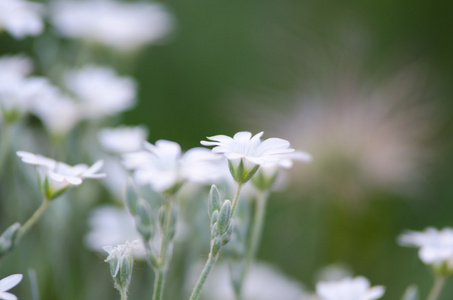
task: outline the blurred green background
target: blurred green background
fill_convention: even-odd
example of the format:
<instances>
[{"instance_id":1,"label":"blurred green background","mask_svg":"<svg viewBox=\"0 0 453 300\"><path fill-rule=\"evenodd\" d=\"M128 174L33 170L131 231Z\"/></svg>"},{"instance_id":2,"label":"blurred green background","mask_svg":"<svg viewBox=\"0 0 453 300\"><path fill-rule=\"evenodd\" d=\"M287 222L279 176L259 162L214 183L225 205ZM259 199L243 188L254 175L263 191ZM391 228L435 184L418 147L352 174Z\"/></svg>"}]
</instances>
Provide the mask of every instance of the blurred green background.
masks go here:
<instances>
[{"instance_id":1,"label":"blurred green background","mask_svg":"<svg viewBox=\"0 0 453 300\"><path fill-rule=\"evenodd\" d=\"M278 127L295 103L314 100L300 96L315 90L322 96L334 77L340 78L353 68L365 84L379 83L408 66L416 65L423 75L423 95L415 95L421 105L428 104L436 113L411 125L424 127L429 122L430 130L418 146L429 152L429 157L417 170L417 185L403 193L383 186L368 188L351 202L341 188L345 169L333 171L331 180L339 185L322 187L323 182L310 186L302 181L308 174L297 177L306 165L298 165L291 181L299 188L288 188L271 196L263 238L258 258L278 266L287 274L314 288L316 270L333 263L343 263L350 266L354 273L368 277L372 283L385 285L387 289L384 299L399 299L408 284L419 284L422 299L428 292L433 280L429 270L418 259L416 250L397 246L397 236L406 229L421 230L428 226L453 226L453 142L451 138L453 130L453 36L451 32L453 3L449 1L314 1L310 0L250 1L179 1L162 1L174 15L177 28L164 44L149 47L138 57L132 74L139 83L139 103L134 109L124 114L121 122L129 125L144 124L149 128L149 140L166 139L177 141L184 149L199 146L199 141L215 134L233 135L237 131L246 130L256 133L264 129L266 138L274 135L291 140L300 129L296 127L285 136L285 128ZM84 299L98 299L94 291L98 288L93 282L101 274L107 278L107 264L76 242L84 238L80 231L73 244L61 246L78 253L76 261L58 263L70 263L79 281L67 284L68 291ZM33 52L34 42L32 38L17 42L4 33L0 38L0 53ZM40 249L35 258L50 254L41 252L46 243L46 231L35 237L27 236L29 247ZM134 285L151 279L143 264L136 272ZM453 283L450 279L440 300L448 300L453 298ZM40 287L47 299L58 299L51 286ZM15 219L3 212L0 216L0 225L4 228ZM0 270L0 278L15 270L13 263L7 263ZM25 243L13 254L17 263L27 247ZM115 298L115 292L106 279L102 288ZM93 275L86 275L86 263L97 269ZM32 259L24 258L23 267L33 267ZM77 293L81 286L85 286L84 296ZM41 240L41 246L31 243L33 239ZM335 96L317 101L335 101ZM133 293L133 285L131 299L143 299ZM304 140L297 144L303 151ZM312 152L313 160L317 160L317 153ZM331 172L329 164L325 172Z\"/></svg>"}]
</instances>

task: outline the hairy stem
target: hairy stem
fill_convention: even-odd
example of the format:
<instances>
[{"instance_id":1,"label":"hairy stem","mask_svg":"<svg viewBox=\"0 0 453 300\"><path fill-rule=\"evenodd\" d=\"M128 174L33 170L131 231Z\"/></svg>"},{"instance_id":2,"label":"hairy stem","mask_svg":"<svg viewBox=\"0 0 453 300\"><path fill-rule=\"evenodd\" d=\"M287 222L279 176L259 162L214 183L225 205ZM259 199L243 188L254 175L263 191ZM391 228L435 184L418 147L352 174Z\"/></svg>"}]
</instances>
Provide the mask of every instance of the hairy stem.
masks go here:
<instances>
[{"instance_id":1,"label":"hairy stem","mask_svg":"<svg viewBox=\"0 0 453 300\"><path fill-rule=\"evenodd\" d=\"M234 196L232 204L231 217L235 216L234 215L235 210L239 199L239 195L242 187L242 183L238 183L236 192Z\"/></svg>"},{"instance_id":2,"label":"hairy stem","mask_svg":"<svg viewBox=\"0 0 453 300\"><path fill-rule=\"evenodd\" d=\"M218 253L216 256L212 256L210 252L209 257L203 270L195 286L191 295L190 300L197 300L208 275L216 262L218 258Z\"/></svg>"},{"instance_id":3,"label":"hairy stem","mask_svg":"<svg viewBox=\"0 0 453 300\"><path fill-rule=\"evenodd\" d=\"M18 233L15 243L18 243L23 236L36 222L42 214L50 201L46 198L45 198L40 206L28 220L23 225Z\"/></svg>"}]
</instances>

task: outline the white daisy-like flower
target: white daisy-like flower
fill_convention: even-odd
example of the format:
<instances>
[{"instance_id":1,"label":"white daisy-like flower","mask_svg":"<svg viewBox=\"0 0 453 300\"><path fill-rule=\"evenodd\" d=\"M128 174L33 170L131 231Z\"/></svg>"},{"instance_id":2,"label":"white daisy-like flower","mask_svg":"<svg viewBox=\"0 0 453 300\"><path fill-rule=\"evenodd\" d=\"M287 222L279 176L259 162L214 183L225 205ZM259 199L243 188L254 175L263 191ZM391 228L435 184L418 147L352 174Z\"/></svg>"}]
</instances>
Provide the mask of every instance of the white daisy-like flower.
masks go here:
<instances>
[{"instance_id":1,"label":"white daisy-like flower","mask_svg":"<svg viewBox=\"0 0 453 300\"><path fill-rule=\"evenodd\" d=\"M135 98L136 94L135 83L133 79L128 77L119 77L112 68L90 65L78 70L74 70L67 72L65 79L65 83L68 88L81 102L81 109L82 115L86 118L100 118L116 114L131 108L135 103Z\"/></svg>"},{"instance_id":2,"label":"white daisy-like flower","mask_svg":"<svg viewBox=\"0 0 453 300\"><path fill-rule=\"evenodd\" d=\"M158 140L154 145L145 141L144 150L123 155L123 162L126 168L134 171L134 176L138 184L142 185L149 184L156 192L174 191L186 181L190 181L200 183L210 183L220 178L221 174L217 172L220 161L218 156L203 148L192 148L183 154L178 143L166 140Z\"/></svg>"},{"instance_id":3,"label":"white daisy-like flower","mask_svg":"<svg viewBox=\"0 0 453 300\"><path fill-rule=\"evenodd\" d=\"M43 29L43 23L41 18L42 10L42 5L37 3L30 2L22 0L0 0L0 30L3 29L7 31L17 39L21 39L28 35L35 36L40 34Z\"/></svg>"},{"instance_id":4,"label":"white daisy-like flower","mask_svg":"<svg viewBox=\"0 0 453 300\"><path fill-rule=\"evenodd\" d=\"M420 248L419 253L420 259L426 264L437 266L446 263L449 268L453 270L453 228L445 228L440 230L430 227L424 230L423 232L409 231L401 235L398 240L400 245Z\"/></svg>"},{"instance_id":5,"label":"white daisy-like flower","mask_svg":"<svg viewBox=\"0 0 453 300\"><path fill-rule=\"evenodd\" d=\"M81 119L81 112L77 102L65 95L63 95L56 87L48 89L48 91L40 96L37 100L32 103L32 107L31 109L34 114L39 117L48 130L55 135L63 136L71 130Z\"/></svg>"},{"instance_id":6,"label":"white daisy-like flower","mask_svg":"<svg viewBox=\"0 0 453 300\"><path fill-rule=\"evenodd\" d=\"M136 240L140 239L140 236L136 229L134 218L128 212L123 209L111 206L104 206L94 209L89 217L88 222L90 230L85 237L85 243L89 249L100 251L104 249L105 245L117 245L123 243L128 240ZM133 253L135 258L145 259L146 253L145 249L142 243L139 243Z\"/></svg>"},{"instance_id":7,"label":"white daisy-like flower","mask_svg":"<svg viewBox=\"0 0 453 300\"><path fill-rule=\"evenodd\" d=\"M7 78L23 78L31 74L33 67L32 61L27 57L23 55L8 55L0 57L0 80L7 80Z\"/></svg>"},{"instance_id":8,"label":"white daisy-like flower","mask_svg":"<svg viewBox=\"0 0 453 300\"><path fill-rule=\"evenodd\" d=\"M302 284L291 278L274 266L263 262L258 262L251 265L250 270L244 283L241 299L248 300L274 300L278 299L291 300L312 300L316 299L305 290ZM234 290L231 284L230 271L228 265L224 263L215 266L208 278L201 294L203 299L230 300L236 299ZM193 287L193 283L189 281L186 283L189 288ZM197 279L189 273L189 280ZM197 273L193 269L194 274Z\"/></svg>"},{"instance_id":9,"label":"white daisy-like flower","mask_svg":"<svg viewBox=\"0 0 453 300\"><path fill-rule=\"evenodd\" d=\"M62 35L72 38L79 38L111 47L120 51L128 52L137 50L150 43L166 35L172 27L173 20L163 6L156 4L142 2L134 3L122 3L118 1L63 1L58 3L54 6L52 19L54 24Z\"/></svg>"},{"instance_id":10,"label":"white daisy-like flower","mask_svg":"<svg viewBox=\"0 0 453 300\"><path fill-rule=\"evenodd\" d=\"M17 298L15 295L8 292L7 291L19 284L23 277L23 275L21 274L14 274L9 276L8 276L0 280L0 300L17 300Z\"/></svg>"},{"instance_id":11,"label":"white daisy-like flower","mask_svg":"<svg viewBox=\"0 0 453 300\"><path fill-rule=\"evenodd\" d=\"M219 135L208 137L209 141L201 141L201 144L207 146L215 146L212 150L213 153L219 153L224 155L230 163L231 173L237 182L246 181L256 172L258 166L269 164L278 164L285 156L283 155L296 151L290 147L290 143L284 139L276 138L271 138L261 141L262 131L252 137L252 133L244 131L236 133L233 138L223 135Z\"/></svg>"},{"instance_id":12,"label":"white daisy-like flower","mask_svg":"<svg viewBox=\"0 0 453 300\"><path fill-rule=\"evenodd\" d=\"M103 148L111 152L116 153L124 153L136 151L141 150L143 143L146 139L148 133L145 127L139 126L134 127L130 126L122 126L115 128L105 128L100 131L98 135L99 141Z\"/></svg>"},{"instance_id":13,"label":"white daisy-like flower","mask_svg":"<svg viewBox=\"0 0 453 300\"><path fill-rule=\"evenodd\" d=\"M48 199L52 199L58 196L68 188L73 185L75 186L80 185L83 181L83 179L90 178L101 178L106 175L102 173L97 173L101 168L103 164L103 161L98 161L90 167L84 164L80 164L73 166L68 165L65 163L56 161L50 158L35 154L23 151L17 151L17 155L21 158L23 162L37 166L40 179L40 185L45 195Z\"/></svg>"},{"instance_id":14,"label":"white daisy-like flower","mask_svg":"<svg viewBox=\"0 0 453 300\"><path fill-rule=\"evenodd\" d=\"M345 278L339 281L331 282L318 282L316 286L316 290L318 295L324 300L371 300L378 299L382 297L385 291L385 287L381 286L377 286L371 287L369 281L365 277L359 276L354 278Z\"/></svg>"}]
</instances>

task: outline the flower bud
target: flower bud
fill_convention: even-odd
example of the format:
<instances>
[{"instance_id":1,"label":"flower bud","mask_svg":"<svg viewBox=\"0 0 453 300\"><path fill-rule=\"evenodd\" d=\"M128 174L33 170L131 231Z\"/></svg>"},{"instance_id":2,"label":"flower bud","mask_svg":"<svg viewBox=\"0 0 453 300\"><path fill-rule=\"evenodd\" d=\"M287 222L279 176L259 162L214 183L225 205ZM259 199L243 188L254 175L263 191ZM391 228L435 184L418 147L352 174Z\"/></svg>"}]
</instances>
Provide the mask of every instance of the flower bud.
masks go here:
<instances>
[{"instance_id":1,"label":"flower bud","mask_svg":"<svg viewBox=\"0 0 453 300\"><path fill-rule=\"evenodd\" d=\"M137 213L137 201L139 197L133 180L130 176L127 180L126 186L125 199L126 204L129 210L132 215L136 215Z\"/></svg>"},{"instance_id":2,"label":"flower bud","mask_svg":"<svg viewBox=\"0 0 453 300\"><path fill-rule=\"evenodd\" d=\"M141 198L139 198L137 202L135 219L136 221L136 227L139 233L141 234L145 241L148 241L155 232L155 224L151 208L147 201Z\"/></svg>"},{"instance_id":3,"label":"flower bud","mask_svg":"<svg viewBox=\"0 0 453 300\"><path fill-rule=\"evenodd\" d=\"M21 229L21 225L18 223L14 223L14 224L7 228L0 237L0 257L1 257L8 252L14 248L15 244L15 240L20 229Z\"/></svg>"},{"instance_id":4,"label":"flower bud","mask_svg":"<svg viewBox=\"0 0 453 300\"><path fill-rule=\"evenodd\" d=\"M212 185L209 193L208 200L208 210L210 218L212 218L212 214L217 210L220 210L220 194L216 186L214 185Z\"/></svg>"},{"instance_id":5,"label":"flower bud","mask_svg":"<svg viewBox=\"0 0 453 300\"><path fill-rule=\"evenodd\" d=\"M219 218L218 223L219 231L222 235L225 232L230 222L231 215L231 211L232 207L231 208L231 203L229 200L225 200L222 206L219 214Z\"/></svg>"},{"instance_id":6,"label":"flower bud","mask_svg":"<svg viewBox=\"0 0 453 300\"><path fill-rule=\"evenodd\" d=\"M211 220L211 229L218 220L219 216L219 210L215 210L212 215Z\"/></svg>"},{"instance_id":7,"label":"flower bud","mask_svg":"<svg viewBox=\"0 0 453 300\"><path fill-rule=\"evenodd\" d=\"M234 226L233 221L231 221L229 226L228 227L226 231L221 237L221 245L223 246L227 244L230 240L232 235Z\"/></svg>"},{"instance_id":8,"label":"flower bud","mask_svg":"<svg viewBox=\"0 0 453 300\"><path fill-rule=\"evenodd\" d=\"M218 238L214 238L211 243L211 255L215 257L219 252L222 246L221 244L221 240Z\"/></svg>"}]
</instances>

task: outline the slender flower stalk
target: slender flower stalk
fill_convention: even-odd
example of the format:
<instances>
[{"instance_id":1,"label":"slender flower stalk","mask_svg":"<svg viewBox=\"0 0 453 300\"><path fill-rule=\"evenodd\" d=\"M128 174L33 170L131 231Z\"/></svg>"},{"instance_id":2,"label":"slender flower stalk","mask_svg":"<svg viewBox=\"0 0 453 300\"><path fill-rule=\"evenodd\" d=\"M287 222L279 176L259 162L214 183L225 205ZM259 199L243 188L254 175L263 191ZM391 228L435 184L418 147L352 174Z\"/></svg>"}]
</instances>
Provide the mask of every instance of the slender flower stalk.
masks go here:
<instances>
[{"instance_id":1,"label":"slender flower stalk","mask_svg":"<svg viewBox=\"0 0 453 300\"><path fill-rule=\"evenodd\" d=\"M210 252L209 257L203 270L199 278L191 295L190 300L197 300L199 297L199 295L204 284L211 270L215 264L218 258L218 253L216 256L212 256Z\"/></svg>"},{"instance_id":2,"label":"slender flower stalk","mask_svg":"<svg viewBox=\"0 0 453 300\"><path fill-rule=\"evenodd\" d=\"M36 222L38 220L45 210L50 201L48 198L44 197L42 204L40 206L33 214L24 224L19 231L15 242L16 245L25 234Z\"/></svg>"},{"instance_id":3,"label":"slender flower stalk","mask_svg":"<svg viewBox=\"0 0 453 300\"><path fill-rule=\"evenodd\" d=\"M439 274L438 273L435 277L434 283L432 288L427 298L427 300L437 300L444 286L446 280L446 276Z\"/></svg>"},{"instance_id":4,"label":"slender flower stalk","mask_svg":"<svg viewBox=\"0 0 453 300\"><path fill-rule=\"evenodd\" d=\"M246 275L249 269L251 264L254 260L256 256L260 243L263 229L266 212L266 206L270 191L260 191L256 200L255 207L255 211L253 217L252 225L250 233L246 242L246 251L245 255L244 264L241 271L241 276L240 285L237 292L240 296L243 285L245 281Z\"/></svg>"},{"instance_id":5,"label":"slender flower stalk","mask_svg":"<svg viewBox=\"0 0 453 300\"><path fill-rule=\"evenodd\" d=\"M121 296L121 300L127 300L127 290L125 289L121 289L121 293L120 291Z\"/></svg>"},{"instance_id":6,"label":"slender flower stalk","mask_svg":"<svg viewBox=\"0 0 453 300\"><path fill-rule=\"evenodd\" d=\"M243 183L239 183L238 182L237 187L233 200L231 213L231 217L233 217L236 207L238 202L241 189L243 185Z\"/></svg>"},{"instance_id":7,"label":"slender flower stalk","mask_svg":"<svg viewBox=\"0 0 453 300\"><path fill-rule=\"evenodd\" d=\"M174 228L172 212L174 203L174 194L167 195L167 203L163 214L164 216L162 224L162 240L159 259L158 268L155 268L155 278L153 296L152 300L161 300L163 296L165 284L167 273L168 263L170 259L171 255L170 244L174 234Z\"/></svg>"}]
</instances>

